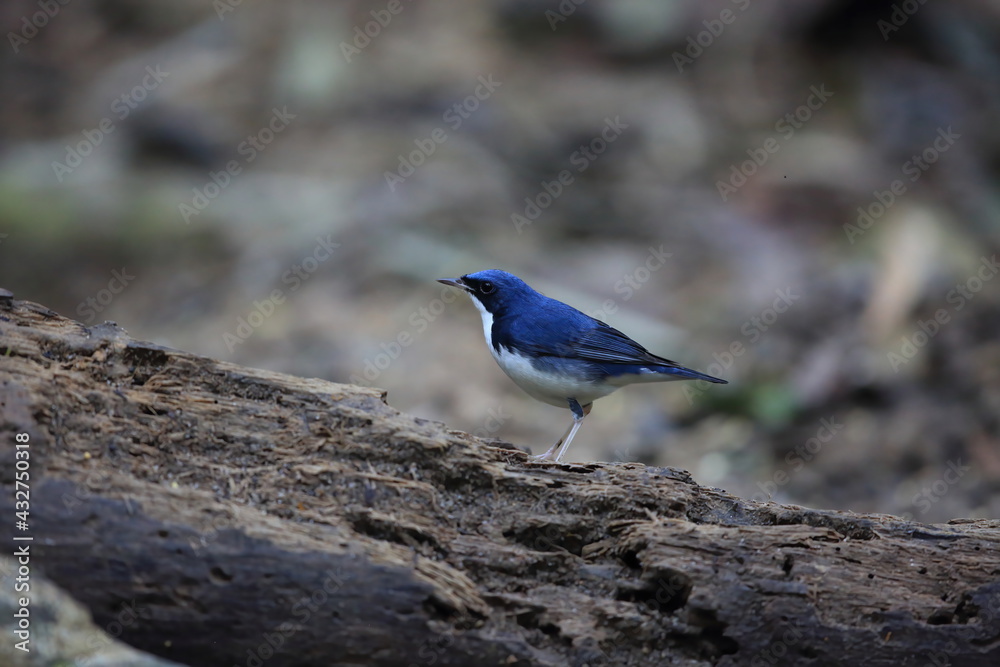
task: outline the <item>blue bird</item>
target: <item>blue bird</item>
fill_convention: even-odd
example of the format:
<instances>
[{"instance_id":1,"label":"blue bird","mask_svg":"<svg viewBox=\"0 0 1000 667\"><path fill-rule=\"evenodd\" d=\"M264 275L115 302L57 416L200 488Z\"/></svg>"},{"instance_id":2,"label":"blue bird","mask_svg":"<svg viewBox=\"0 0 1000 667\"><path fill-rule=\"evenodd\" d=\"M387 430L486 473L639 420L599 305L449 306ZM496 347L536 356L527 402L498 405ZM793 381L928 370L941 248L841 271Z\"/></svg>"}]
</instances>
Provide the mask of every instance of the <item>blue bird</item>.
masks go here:
<instances>
[{"instance_id":1,"label":"blue bird","mask_svg":"<svg viewBox=\"0 0 1000 667\"><path fill-rule=\"evenodd\" d=\"M531 458L559 461L592 408L593 401L629 384L691 379L723 384L727 381L704 374L653 354L618 330L566 304L543 295L512 274L499 270L485 270L438 282L463 289L481 312L486 341L492 355L503 371L527 394L544 403L570 409L574 419L562 438L545 453Z\"/></svg>"}]
</instances>

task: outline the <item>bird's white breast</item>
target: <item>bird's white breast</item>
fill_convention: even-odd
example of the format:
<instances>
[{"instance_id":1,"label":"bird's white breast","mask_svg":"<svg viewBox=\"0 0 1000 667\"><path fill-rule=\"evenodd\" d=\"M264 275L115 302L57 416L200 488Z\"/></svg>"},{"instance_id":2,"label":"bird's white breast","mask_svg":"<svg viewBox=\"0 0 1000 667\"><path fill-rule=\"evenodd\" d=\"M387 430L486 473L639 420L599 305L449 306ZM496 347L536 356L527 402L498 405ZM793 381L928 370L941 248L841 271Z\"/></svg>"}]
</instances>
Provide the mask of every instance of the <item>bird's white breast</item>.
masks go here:
<instances>
[{"instance_id":1,"label":"bird's white breast","mask_svg":"<svg viewBox=\"0 0 1000 667\"><path fill-rule=\"evenodd\" d=\"M486 342L491 352L496 359L496 354L492 344L492 334L493 316L475 296L470 298L481 314Z\"/></svg>"},{"instance_id":2,"label":"bird's white breast","mask_svg":"<svg viewBox=\"0 0 1000 667\"><path fill-rule=\"evenodd\" d=\"M490 352L503 371L524 391L537 400L560 407L568 408L568 398L573 397L583 405L614 392L618 387L604 383L595 383L582 381L567 375L537 369L532 363L531 359L503 346L499 346L499 353L494 346L492 339L493 316L474 296L472 300L479 310L482 317L485 337Z\"/></svg>"}]
</instances>

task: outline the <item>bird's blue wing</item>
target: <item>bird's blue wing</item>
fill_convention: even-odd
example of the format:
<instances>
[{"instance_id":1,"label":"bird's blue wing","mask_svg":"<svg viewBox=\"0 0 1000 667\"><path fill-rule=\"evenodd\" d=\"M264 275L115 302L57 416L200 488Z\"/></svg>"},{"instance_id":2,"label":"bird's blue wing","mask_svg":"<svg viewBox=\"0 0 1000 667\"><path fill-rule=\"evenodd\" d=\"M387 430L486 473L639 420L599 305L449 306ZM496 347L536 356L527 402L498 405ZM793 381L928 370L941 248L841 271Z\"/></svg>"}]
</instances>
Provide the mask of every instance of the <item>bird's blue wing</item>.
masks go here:
<instances>
[{"instance_id":1,"label":"bird's blue wing","mask_svg":"<svg viewBox=\"0 0 1000 667\"><path fill-rule=\"evenodd\" d=\"M594 320L596 326L585 332L573 342L573 351L577 356L593 361L627 364L641 364L648 363L655 364L664 362L673 363L654 355L623 333L604 323Z\"/></svg>"},{"instance_id":2,"label":"bird's blue wing","mask_svg":"<svg viewBox=\"0 0 1000 667\"><path fill-rule=\"evenodd\" d=\"M654 355L620 331L561 302L546 297L539 307L520 311L517 316L495 319L493 325L494 346L503 341L515 342L524 351L537 355L579 359L588 361L627 364L641 364L674 363Z\"/></svg>"},{"instance_id":3,"label":"bird's blue wing","mask_svg":"<svg viewBox=\"0 0 1000 667\"><path fill-rule=\"evenodd\" d=\"M554 300L546 300L543 317L502 318L494 321L493 336L494 345L502 345L502 341L516 341L520 350L533 356L539 364L558 366L567 362L582 364L594 378L634 375L658 374L683 379L698 379L721 383L725 381L684 367L673 361L655 355L620 331L565 304Z\"/></svg>"},{"instance_id":4,"label":"bird's blue wing","mask_svg":"<svg viewBox=\"0 0 1000 667\"><path fill-rule=\"evenodd\" d=\"M725 383L725 381L682 366L675 362L653 354L623 333L604 323L595 320L597 326L582 335L573 346L577 357L593 363L610 376L655 374L675 377L679 379L695 379L718 383Z\"/></svg>"}]
</instances>

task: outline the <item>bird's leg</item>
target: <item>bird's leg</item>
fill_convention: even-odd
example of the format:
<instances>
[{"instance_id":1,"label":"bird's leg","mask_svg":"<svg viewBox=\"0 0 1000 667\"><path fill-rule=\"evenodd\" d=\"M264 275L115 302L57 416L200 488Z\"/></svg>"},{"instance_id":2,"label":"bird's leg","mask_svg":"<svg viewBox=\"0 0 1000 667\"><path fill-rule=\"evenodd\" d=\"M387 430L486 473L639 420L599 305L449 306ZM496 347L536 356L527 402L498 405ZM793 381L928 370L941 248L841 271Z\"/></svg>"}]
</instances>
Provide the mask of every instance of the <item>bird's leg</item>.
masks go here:
<instances>
[{"instance_id":1,"label":"bird's leg","mask_svg":"<svg viewBox=\"0 0 1000 667\"><path fill-rule=\"evenodd\" d=\"M538 461L551 460L555 452L570 434L576 424L575 418L574 420L560 439L544 453L539 455L533 455L528 458Z\"/></svg>"},{"instance_id":2,"label":"bird's leg","mask_svg":"<svg viewBox=\"0 0 1000 667\"><path fill-rule=\"evenodd\" d=\"M552 460L559 462L564 453L580 427L584 418L589 414L592 408L592 402L582 407L575 398L568 399L569 407L573 413L573 421L564 434L550 449L543 454L530 457L534 460Z\"/></svg>"},{"instance_id":3,"label":"bird's leg","mask_svg":"<svg viewBox=\"0 0 1000 667\"><path fill-rule=\"evenodd\" d=\"M553 456L554 451L558 448L562 441L562 439L560 439L544 453L539 455L528 455L530 460L538 461L542 461L551 460ZM567 434L568 436L568 429Z\"/></svg>"},{"instance_id":4,"label":"bird's leg","mask_svg":"<svg viewBox=\"0 0 1000 667\"><path fill-rule=\"evenodd\" d=\"M555 461L559 462L577 432L582 424L583 419L590 413L593 404L589 403L584 406L580 406L576 399L570 399L570 408L573 413L573 422L567 434L562 441L562 445L555 457Z\"/></svg>"}]
</instances>

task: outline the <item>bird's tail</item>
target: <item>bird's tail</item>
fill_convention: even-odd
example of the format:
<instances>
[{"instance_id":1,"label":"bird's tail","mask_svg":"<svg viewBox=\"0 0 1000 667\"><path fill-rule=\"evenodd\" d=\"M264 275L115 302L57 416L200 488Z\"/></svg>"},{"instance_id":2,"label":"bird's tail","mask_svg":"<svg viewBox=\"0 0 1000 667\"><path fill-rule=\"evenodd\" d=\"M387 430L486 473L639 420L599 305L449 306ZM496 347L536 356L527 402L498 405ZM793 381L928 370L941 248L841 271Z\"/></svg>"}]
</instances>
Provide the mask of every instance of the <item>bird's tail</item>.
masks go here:
<instances>
[{"instance_id":1,"label":"bird's tail","mask_svg":"<svg viewBox=\"0 0 1000 667\"><path fill-rule=\"evenodd\" d=\"M603 370L609 375L608 380L611 384L620 386L635 383L673 381L680 380L699 380L721 384L728 384L728 381L717 378L666 360L662 360L668 363L643 364L639 365L609 364L603 366Z\"/></svg>"},{"instance_id":2,"label":"bird's tail","mask_svg":"<svg viewBox=\"0 0 1000 667\"><path fill-rule=\"evenodd\" d=\"M728 384L728 381L720 379L685 367L679 366L666 366L652 367L659 373L676 376L679 379L686 379L701 380L713 383L724 384Z\"/></svg>"}]
</instances>

